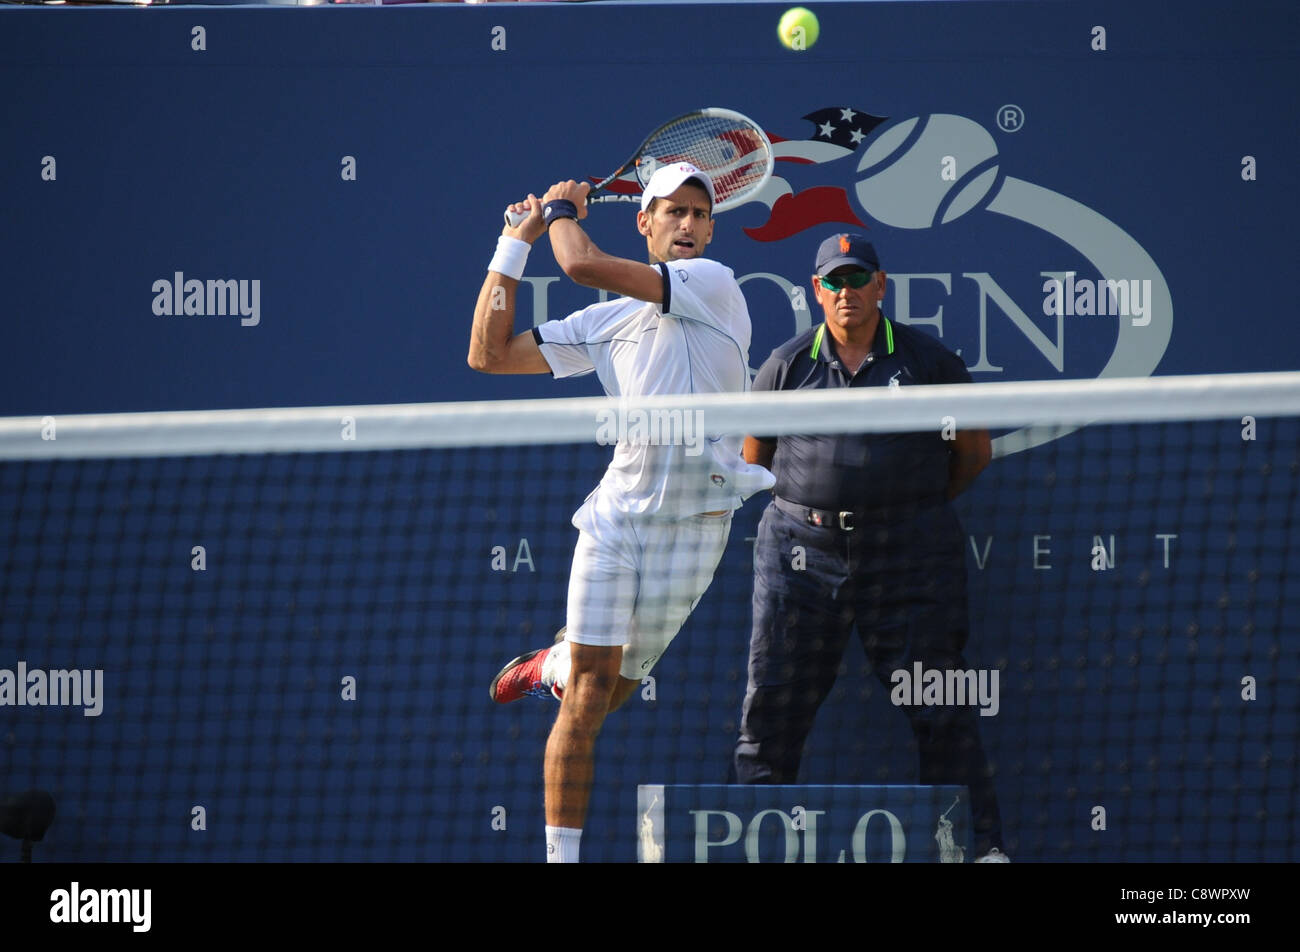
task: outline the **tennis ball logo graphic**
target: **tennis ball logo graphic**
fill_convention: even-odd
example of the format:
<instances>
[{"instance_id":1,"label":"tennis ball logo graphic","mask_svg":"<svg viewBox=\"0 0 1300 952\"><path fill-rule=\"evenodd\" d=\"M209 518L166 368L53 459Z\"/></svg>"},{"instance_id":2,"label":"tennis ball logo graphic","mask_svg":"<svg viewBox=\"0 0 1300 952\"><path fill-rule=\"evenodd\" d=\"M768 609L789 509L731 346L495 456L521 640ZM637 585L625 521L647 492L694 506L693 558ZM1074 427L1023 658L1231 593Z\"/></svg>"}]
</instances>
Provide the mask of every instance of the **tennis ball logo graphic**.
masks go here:
<instances>
[{"instance_id":1,"label":"tennis ball logo graphic","mask_svg":"<svg viewBox=\"0 0 1300 952\"><path fill-rule=\"evenodd\" d=\"M886 129L872 143L859 161L856 195L863 208L876 220L891 227L922 229L953 221L980 203L998 180L997 147L990 133L978 123L958 115L936 114L926 117L908 119Z\"/></svg>"},{"instance_id":2,"label":"tennis ball logo graphic","mask_svg":"<svg viewBox=\"0 0 1300 952\"><path fill-rule=\"evenodd\" d=\"M818 39L820 30L818 19L813 12L803 7L795 7L786 11L779 20L777 33L782 45L789 49L800 51L810 48Z\"/></svg>"}]
</instances>

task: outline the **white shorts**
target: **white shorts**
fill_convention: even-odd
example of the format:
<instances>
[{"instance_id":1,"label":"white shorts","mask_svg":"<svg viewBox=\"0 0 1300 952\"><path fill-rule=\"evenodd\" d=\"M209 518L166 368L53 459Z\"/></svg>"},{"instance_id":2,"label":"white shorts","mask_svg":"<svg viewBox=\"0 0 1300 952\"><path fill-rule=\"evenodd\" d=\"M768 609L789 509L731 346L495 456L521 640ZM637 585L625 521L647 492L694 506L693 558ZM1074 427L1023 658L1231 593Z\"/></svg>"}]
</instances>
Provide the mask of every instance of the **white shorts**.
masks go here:
<instances>
[{"instance_id":1,"label":"white shorts","mask_svg":"<svg viewBox=\"0 0 1300 952\"><path fill-rule=\"evenodd\" d=\"M575 549L568 592L566 641L587 645L624 647L620 675L636 681L648 674L670 644L710 584L727 542L733 514L718 516L696 515L673 521L645 520L597 506L595 493L573 519L581 532Z\"/></svg>"}]
</instances>

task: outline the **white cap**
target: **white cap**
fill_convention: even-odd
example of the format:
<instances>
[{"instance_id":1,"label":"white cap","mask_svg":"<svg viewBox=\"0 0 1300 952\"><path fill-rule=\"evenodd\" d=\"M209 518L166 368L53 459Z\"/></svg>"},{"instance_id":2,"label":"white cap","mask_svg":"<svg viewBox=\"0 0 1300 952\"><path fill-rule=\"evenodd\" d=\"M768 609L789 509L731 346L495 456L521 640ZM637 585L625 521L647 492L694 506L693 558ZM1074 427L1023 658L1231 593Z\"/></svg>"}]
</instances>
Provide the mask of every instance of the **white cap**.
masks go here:
<instances>
[{"instance_id":1,"label":"white cap","mask_svg":"<svg viewBox=\"0 0 1300 952\"><path fill-rule=\"evenodd\" d=\"M688 179L698 179L703 186L708 195L711 207L715 201L713 184L708 175L690 163L682 162L662 166L655 171L646 185L641 198L641 207L643 211L647 209L653 199L670 196Z\"/></svg>"}]
</instances>

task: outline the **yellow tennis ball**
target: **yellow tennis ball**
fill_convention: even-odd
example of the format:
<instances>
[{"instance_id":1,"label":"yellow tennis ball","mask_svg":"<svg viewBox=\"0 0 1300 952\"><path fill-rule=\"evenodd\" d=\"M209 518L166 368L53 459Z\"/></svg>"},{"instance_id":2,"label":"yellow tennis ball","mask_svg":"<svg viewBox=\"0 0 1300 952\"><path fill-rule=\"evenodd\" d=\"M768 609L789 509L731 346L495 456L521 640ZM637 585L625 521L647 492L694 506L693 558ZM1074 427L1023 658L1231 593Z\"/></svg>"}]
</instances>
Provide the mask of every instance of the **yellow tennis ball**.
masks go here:
<instances>
[{"instance_id":1,"label":"yellow tennis ball","mask_svg":"<svg viewBox=\"0 0 1300 952\"><path fill-rule=\"evenodd\" d=\"M778 24L778 36L782 44L789 49L800 51L810 48L818 39L820 30L818 19L813 12L803 7L795 7L788 10L782 15Z\"/></svg>"}]
</instances>

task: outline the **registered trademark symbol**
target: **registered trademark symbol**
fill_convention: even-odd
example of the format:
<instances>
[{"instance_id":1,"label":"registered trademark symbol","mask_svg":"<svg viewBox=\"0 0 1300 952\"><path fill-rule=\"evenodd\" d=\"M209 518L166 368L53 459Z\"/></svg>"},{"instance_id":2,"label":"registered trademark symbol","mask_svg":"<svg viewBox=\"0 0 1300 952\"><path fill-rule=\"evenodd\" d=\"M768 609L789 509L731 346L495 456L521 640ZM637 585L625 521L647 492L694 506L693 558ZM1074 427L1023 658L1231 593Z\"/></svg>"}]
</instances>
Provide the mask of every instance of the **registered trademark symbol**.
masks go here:
<instances>
[{"instance_id":1,"label":"registered trademark symbol","mask_svg":"<svg viewBox=\"0 0 1300 952\"><path fill-rule=\"evenodd\" d=\"M1018 105L1008 104L999 108L997 112L997 123L1000 129L1005 132L1018 132L1022 127L1025 120L1024 112Z\"/></svg>"}]
</instances>

